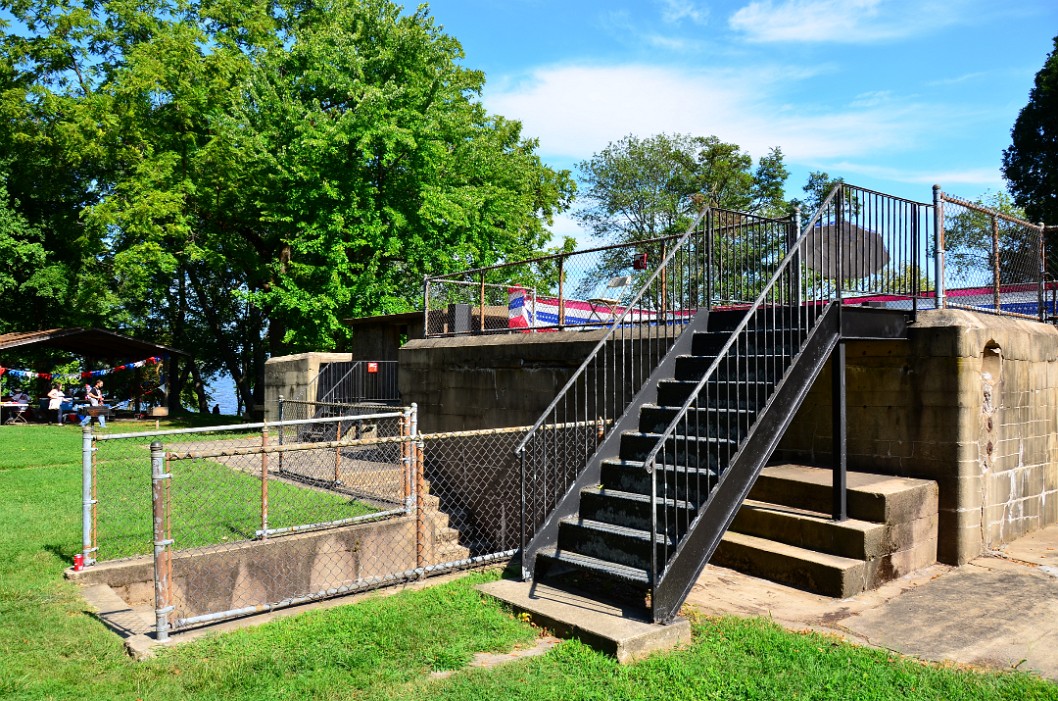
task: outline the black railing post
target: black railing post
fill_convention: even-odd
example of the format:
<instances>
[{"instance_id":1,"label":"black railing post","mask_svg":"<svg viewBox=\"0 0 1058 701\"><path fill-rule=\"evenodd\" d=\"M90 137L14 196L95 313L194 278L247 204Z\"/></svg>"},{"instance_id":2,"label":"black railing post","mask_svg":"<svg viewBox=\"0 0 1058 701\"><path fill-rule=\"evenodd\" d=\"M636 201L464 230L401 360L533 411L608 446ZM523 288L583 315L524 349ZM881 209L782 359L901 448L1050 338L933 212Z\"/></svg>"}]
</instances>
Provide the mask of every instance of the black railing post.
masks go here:
<instances>
[{"instance_id":1,"label":"black railing post","mask_svg":"<svg viewBox=\"0 0 1058 701\"><path fill-rule=\"evenodd\" d=\"M713 238L714 228L712 225L712 212L707 214L704 238L706 249L706 293L705 306L707 310L711 310L713 297Z\"/></svg>"},{"instance_id":2,"label":"black railing post","mask_svg":"<svg viewBox=\"0 0 1058 701\"><path fill-rule=\"evenodd\" d=\"M845 188L844 184L839 184L835 199L835 217L834 236L835 240L832 244L836 255L835 260L831 265L834 276L835 286L835 297L840 305L843 295L843 277L846 272L844 264L844 220Z\"/></svg>"},{"instance_id":3,"label":"black railing post","mask_svg":"<svg viewBox=\"0 0 1058 701\"><path fill-rule=\"evenodd\" d=\"M833 432L832 462L833 478L833 520L842 521L847 520L847 439L846 430L847 426L845 373L846 367L846 344L840 339L832 355L832 386Z\"/></svg>"},{"instance_id":4,"label":"black railing post","mask_svg":"<svg viewBox=\"0 0 1058 701\"><path fill-rule=\"evenodd\" d=\"M911 322L917 321L917 315L919 299L922 292L921 287L921 254L919 249L920 245L920 235L919 208L918 204L911 204L912 216L911 215L912 228L912 239L911 248L912 268L913 274L911 282L912 302L912 309Z\"/></svg>"},{"instance_id":5,"label":"black railing post","mask_svg":"<svg viewBox=\"0 0 1058 701\"><path fill-rule=\"evenodd\" d=\"M799 307L801 302L799 293L801 277L801 259L800 252L796 251L789 265L787 291L787 304L793 307ZM799 205L794 207L791 223L787 229L786 249L788 253L795 248L800 235L801 221L801 209Z\"/></svg>"}]
</instances>

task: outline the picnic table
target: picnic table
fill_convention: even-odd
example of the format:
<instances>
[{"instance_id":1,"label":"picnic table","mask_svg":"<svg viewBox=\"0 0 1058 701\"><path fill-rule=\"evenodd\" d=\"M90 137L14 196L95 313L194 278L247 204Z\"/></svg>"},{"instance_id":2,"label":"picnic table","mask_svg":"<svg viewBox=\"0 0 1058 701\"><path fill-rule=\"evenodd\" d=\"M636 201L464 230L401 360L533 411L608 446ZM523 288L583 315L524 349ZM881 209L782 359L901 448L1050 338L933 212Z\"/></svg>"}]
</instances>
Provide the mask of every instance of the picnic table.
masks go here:
<instances>
[{"instance_id":1,"label":"picnic table","mask_svg":"<svg viewBox=\"0 0 1058 701\"><path fill-rule=\"evenodd\" d=\"M0 405L0 422L10 425L13 424L24 424L28 423L24 415L29 406L27 403L13 402L2 402ZM5 412L8 416L5 420L4 417Z\"/></svg>"}]
</instances>

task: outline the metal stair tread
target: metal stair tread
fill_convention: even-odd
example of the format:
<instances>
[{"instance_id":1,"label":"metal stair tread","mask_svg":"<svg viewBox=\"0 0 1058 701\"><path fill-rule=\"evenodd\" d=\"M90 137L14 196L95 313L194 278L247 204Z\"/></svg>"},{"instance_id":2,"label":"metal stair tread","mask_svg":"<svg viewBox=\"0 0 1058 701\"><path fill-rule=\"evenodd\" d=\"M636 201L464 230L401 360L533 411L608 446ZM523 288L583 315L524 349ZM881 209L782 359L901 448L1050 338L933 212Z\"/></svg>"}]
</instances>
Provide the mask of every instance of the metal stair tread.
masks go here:
<instances>
[{"instance_id":1,"label":"metal stair tread","mask_svg":"<svg viewBox=\"0 0 1058 701\"><path fill-rule=\"evenodd\" d=\"M673 434L670 438L678 440L689 441L699 441L707 443L723 443L737 445L738 441L735 439L710 436L687 436L679 434ZM662 434L650 432L634 431L627 431L623 435L631 437L652 437L656 440L660 439Z\"/></svg>"},{"instance_id":2,"label":"metal stair tread","mask_svg":"<svg viewBox=\"0 0 1058 701\"><path fill-rule=\"evenodd\" d=\"M537 553L538 557L542 556L563 563L594 572L607 574L625 580L645 585L649 584L650 579L648 570L618 564L570 551L551 547L540 549Z\"/></svg>"},{"instance_id":3,"label":"metal stair tread","mask_svg":"<svg viewBox=\"0 0 1058 701\"><path fill-rule=\"evenodd\" d=\"M602 531L627 538L645 541L650 541L650 531L590 519L586 519L578 516L562 519L562 522L592 530ZM655 537L655 542L672 544L672 539L664 534L659 532Z\"/></svg>"},{"instance_id":4,"label":"metal stair tread","mask_svg":"<svg viewBox=\"0 0 1058 701\"><path fill-rule=\"evenodd\" d=\"M754 549L765 551L792 559L804 561L840 570L849 570L863 565L865 561L825 553L779 542L774 540L738 533L728 530L723 536L722 540L732 544Z\"/></svg>"},{"instance_id":5,"label":"metal stair tread","mask_svg":"<svg viewBox=\"0 0 1058 701\"><path fill-rule=\"evenodd\" d=\"M752 413L751 410L737 407L700 407L696 408L689 408L689 411L728 413L734 413L745 414ZM645 409L672 410L677 410L681 408L680 405L664 405L653 403L646 403L640 408Z\"/></svg>"},{"instance_id":6,"label":"metal stair tread","mask_svg":"<svg viewBox=\"0 0 1058 701\"><path fill-rule=\"evenodd\" d=\"M593 493L605 498L622 499L635 502L648 503L651 501L650 495L605 488L606 487L591 487L581 491L583 492ZM680 508L694 510L699 508L692 503L684 500L677 500L659 497L656 501L659 506L663 505L667 507Z\"/></svg>"},{"instance_id":7,"label":"metal stair tread","mask_svg":"<svg viewBox=\"0 0 1058 701\"><path fill-rule=\"evenodd\" d=\"M627 468L641 470L645 473L649 474L643 461L615 457L602 459L602 464ZM707 473L714 477L718 477L718 470L711 468L694 467L681 465L669 466L671 465L659 465L660 471L669 472L676 472Z\"/></svg>"}]
</instances>

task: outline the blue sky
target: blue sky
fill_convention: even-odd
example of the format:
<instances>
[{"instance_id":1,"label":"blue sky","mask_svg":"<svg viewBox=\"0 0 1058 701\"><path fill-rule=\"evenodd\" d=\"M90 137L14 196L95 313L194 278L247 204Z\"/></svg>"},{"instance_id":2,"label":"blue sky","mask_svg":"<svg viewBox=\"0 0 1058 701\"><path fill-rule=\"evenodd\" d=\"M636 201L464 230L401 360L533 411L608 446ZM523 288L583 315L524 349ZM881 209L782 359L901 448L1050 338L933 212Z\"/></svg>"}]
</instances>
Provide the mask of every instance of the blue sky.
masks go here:
<instances>
[{"instance_id":1,"label":"blue sky","mask_svg":"<svg viewBox=\"0 0 1058 701\"><path fill-rule=\"evenodd\" d=\"M486 72L484 103L489 111L522 121L525 135L539 139L541 156L550 166L569 169L628 133L643 137L663 132L714 136L740 145L756 159L773 146L781 147L791 173L787 195L799 197L809 171L822 170L847 182L920 201L930 201L933 183L969 200L1005 188L1000 171L1001 151L1009 145L1009 132L1058 33L1058 0L436 0L428 6L436 22L464 45L466 66ZM576 235L578 226L567 216L556 222L555 233Z\"/></svg>"}]
</instances>

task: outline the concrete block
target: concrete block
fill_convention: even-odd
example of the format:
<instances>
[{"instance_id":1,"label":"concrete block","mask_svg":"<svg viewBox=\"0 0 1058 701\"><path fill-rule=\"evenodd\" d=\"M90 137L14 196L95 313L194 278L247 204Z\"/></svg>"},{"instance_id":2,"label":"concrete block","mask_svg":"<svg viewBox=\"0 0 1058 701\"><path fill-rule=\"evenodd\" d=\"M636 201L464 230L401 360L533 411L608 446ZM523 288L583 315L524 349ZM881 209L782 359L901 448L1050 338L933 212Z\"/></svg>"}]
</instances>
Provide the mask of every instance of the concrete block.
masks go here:
<instances>
[{"instance_id":1,"label":"concrete block","mask_svg":"<svg viewBox=\"0 0 1058 701\"><path fill-rule=\"evenodd\" d=\"M538 583L502 580L478 586L482 592L506 603L516 610L528 614L534 623L562 637L573 637L598 650L616 658L618 662L627 663L642 659L654 653L690 643L692 634L688 620L678 617L666 625L652 623L646 617L646 612L599 600L596 596L561 590Z\"/></svg>"},{"instance_id":2,"label":"concrete block","mask_svg":"<svg viewBox=\"0 0 1058 701\"><path fill-rule=\"evenodd\" d=\"M830 555L729 531L724 536L711 561L715 564L823 595L839 598L847 598L863 591L866 583L866 565L864 561Z\"/></svg>"}]
</instances>

